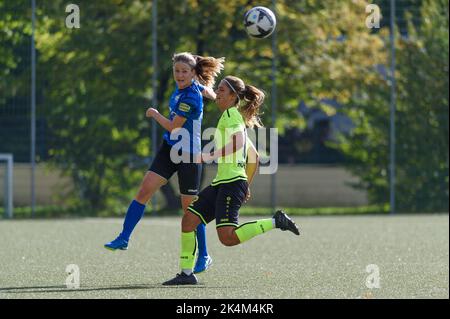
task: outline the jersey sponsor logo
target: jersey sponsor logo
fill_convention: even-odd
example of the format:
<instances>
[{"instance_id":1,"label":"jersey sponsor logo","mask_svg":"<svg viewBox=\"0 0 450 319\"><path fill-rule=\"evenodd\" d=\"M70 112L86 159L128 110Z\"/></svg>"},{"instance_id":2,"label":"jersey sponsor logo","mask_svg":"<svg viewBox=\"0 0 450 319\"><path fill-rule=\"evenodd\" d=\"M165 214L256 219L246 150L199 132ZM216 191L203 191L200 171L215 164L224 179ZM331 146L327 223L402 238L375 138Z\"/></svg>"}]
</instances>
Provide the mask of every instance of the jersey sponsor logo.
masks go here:
<instances>
[{"instance_id":1,"label":"jersey sponsor logo","mask_svg":"<svg viewBox=\"0 0 450 319\"><path fill-rule=\"evenodd\" d=\"M188 189L189 192L196 192L199 190L197 189ZM193 202L197 201L198 199L197 197Z\"/></svg>"},{"instance_id":2,"label":"jersey sponsor logo","mask_svg":"<svg viewBox=\"0 0 450 319\"><path fill-rule=\"evenodd\" d=\"M246 163L242 162L240 162L236 165L241 168L246 168Z\"/></svg>"},{"instance_id":3,"label":"jersey sponsor logo","mask_svg":"<svg viewBox=\"0 0 450 319\"><path fill-rule=\"evenodd\" d=\"M185 112L189 112L191 108L190 105L189 105L185 103L180 103L179 108L179 110Z\"/></svg>"},{"instance_id":4,"label":"jersey sponsor logo","mask_svg":"<svg viewBox=\"0 0 450 319\"><path fill-rule=\"evenodd\" d=\"M176 95L178 96L174 96L176 97L174 98L176 102L178 102L181 96L182 95Z\"/></svg>"}]
</instances>

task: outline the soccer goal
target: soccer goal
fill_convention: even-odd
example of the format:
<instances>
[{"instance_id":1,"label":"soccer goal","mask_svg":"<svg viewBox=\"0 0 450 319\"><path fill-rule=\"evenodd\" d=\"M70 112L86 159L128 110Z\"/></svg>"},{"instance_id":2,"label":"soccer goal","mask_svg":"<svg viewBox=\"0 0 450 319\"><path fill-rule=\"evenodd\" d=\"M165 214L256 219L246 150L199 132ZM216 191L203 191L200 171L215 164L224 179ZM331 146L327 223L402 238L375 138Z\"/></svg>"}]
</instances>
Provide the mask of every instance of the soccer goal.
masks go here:
<instances>
[{"instance_id":1,"label":"soccer goal","mask_svg":"<svg viewBox=\"0 0 450 319\"><path fill-rule=\"evenodd\" d=\"M0 177L2 177L4 181L4 185L3 190L4 195L5 217L9 218L13 218L13 154L4 154L0 153L0 167L3 166L1 162L6 162L4 173L0 171Z\"/></svg>"}]
</instances>

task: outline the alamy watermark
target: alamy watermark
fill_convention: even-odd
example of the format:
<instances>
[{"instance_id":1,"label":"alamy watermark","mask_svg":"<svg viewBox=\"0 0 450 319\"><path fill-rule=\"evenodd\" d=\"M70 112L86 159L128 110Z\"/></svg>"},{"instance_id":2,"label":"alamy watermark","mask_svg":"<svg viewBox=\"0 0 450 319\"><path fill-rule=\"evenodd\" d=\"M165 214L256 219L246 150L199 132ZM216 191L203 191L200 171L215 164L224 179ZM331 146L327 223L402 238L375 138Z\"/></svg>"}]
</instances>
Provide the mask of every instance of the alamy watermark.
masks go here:
<instances>
[{"instance_id":1,"label":"alamy watermark","mask_svg":"<svg viewBox=\"0 0 450 319\"><path fill-rule=\"evenodd\" d=\"M68 266L67 264L65 271L68 275L66 278L65 282L67 289L79 289L80 287L80 269L78 265L74 264L69 264Z\"/></svg>"},{"instance_id":2,"label":"alamy watermark","mask_svg":"<svg viewBox=\"0 0 450 319\"><path fill-rule=\"evenodd\" d=\"M276 173L278 169L278 129L274 128L266 128L246 129L242 143L238 145L236 140L230 137L242 131L226 127L224 137L221 131L215 128L207 128L200 135L200 125L193 125L193 129L192 138L190 132L184 128L173 130L170 136L171 140L178 141L172 146L170 155L172 163L188 163L192 162L197 163L201 162L206 163L229 164L234 163L244 168L249 163L256 163L255 158L248 156L249 142L253 145L259 156L258 161L259 165L259 173L267 175ZM212 160L206 158L200 154L209 155L221 150L216 147L219 141L223 148L225 148L225 156L221 155ZM209 141L201 150L199 145L192 145L192 141L198 139L199 136L204 141ZM193 159L191 153L197 154Z\"/></svg>"},{"instance_id":3,"label":"alamy watermark","mask_svg":"<svg viewBox=\"0 0 450 319\"><path fill-rule=\"evenodd\" d=\"M374 289L374 288L378 289L381 287L380 284L380 279L381 281L380 274L380 270L377 264L370 264L366 266L366 272L370 274L366 278L365 284L368 289Z\"/></svg>"},{"instance_id":4,"label":"alamy watermark","mask_svg":"<svg viewBox=\"0 0 450 319\"><path fill-rule=\"evenodd\" d=\"M375 28L380 29L380 22L382 17L381 15L381 11L380 7L376 4L370 4L366 6L365 12L369 14L366 19L366 24L367 28L371 29ZM68 4L65 9L65 13L69 13L66 18L65 23L67 28L74 29L72 28L77 28L77 29L81 27L80 20L80 7L76 4Z\"/></svg>"},{"instance_id":5,"label":"alamy watermark","mask_svg":"<svg viewBox=\"0 0 450 319\"><path fill-rule=\"evenodd\" d=\"M371 29L375 28L379 29L380 28L381 14L381 10L379 6L375 4L370 4L366 6L366 13L370 13L369 14L366 19L366 24L367 28Z\"/></svg>"},{"instance_id":6,"label":"alamy watermark","mask_svg":"<svg viewBox=\"0 0 450 319\"><path fill-rule=\"evenodd\" d=\"M66 17L65 23L66 27L71 29L76 28L80 28L80 10L78 5L74 4L70 4L66 6L65 12L70 14Z\"/></svg>"}]
</instances>

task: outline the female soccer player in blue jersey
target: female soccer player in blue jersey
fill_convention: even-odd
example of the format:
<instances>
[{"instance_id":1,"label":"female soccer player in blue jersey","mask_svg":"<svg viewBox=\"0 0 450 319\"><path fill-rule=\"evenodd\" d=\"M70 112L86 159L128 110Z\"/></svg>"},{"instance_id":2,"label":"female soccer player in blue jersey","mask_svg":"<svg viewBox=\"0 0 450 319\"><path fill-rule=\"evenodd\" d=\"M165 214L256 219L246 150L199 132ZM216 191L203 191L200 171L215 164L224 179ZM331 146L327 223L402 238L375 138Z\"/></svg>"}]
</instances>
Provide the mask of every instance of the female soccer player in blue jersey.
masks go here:
<instances>
[{"instance_id":1,"label":"female soccer player in blue jersey","mask_svg":"<svg viewBox=\"0 0 450 319\"><path fill-rule=\"evenodd\" d=\"M133 230L143 215L146 204L160 187L167 183L173 174L177 171L183 211L186 212L188 207L197 196L200 186L201 164L199 160L201 152L201 123L203 116L203 97L215 99L216 95L213 89L216 77L223 69L224 58L219 58L195 56L186 52L173 55L173 74L176 84L176 88L170 99L170 113L169 118L164 117L154 108L148 108L146 116L155 120L165 129L164 140L152 164L144 178L137 195L128 208L122 231L116 239L106 244L106 248L113 250L119 249L123 250L127 249L130 236ZM199 252L195 271L199 273L207 269L212 261L207 253L205 227L202 223L197 229L197 238L199 245Z\"/></svg>"},{"instance_id":2,"label":"female soccer player in blue jersey","mask_svg":"<svg viewBox=\"0 0 450 319\"><path fill-rule=\"evenodd\" d=\"M258 114L265 97L262 91L253 86L247 85L239 78L232 76L227 76L220 83L217 90L216 102L222 113L214 138L216 149L212 154L202 154L203 161L207 162L218 159L218 169L217 174L211 185L204 189L199 195L198 199L188 207L188 212L183 215L182 224L180 263L181 273L174 278L162 284L167 285L176 285L197 284L197 279L193 271L195 260L196 241L195 230L199 225L208 223L215 219L219 240L226 246L234 246L275 228L288 230L299 236L299 230L293 221L282 211L277 211L272 218L253 221L239 225L238 222L239 210L244 201L249 200L249 186L256 172L258 165L258 153L246 135L246 127L262 126Z\"/></svg>"}]
</instances>

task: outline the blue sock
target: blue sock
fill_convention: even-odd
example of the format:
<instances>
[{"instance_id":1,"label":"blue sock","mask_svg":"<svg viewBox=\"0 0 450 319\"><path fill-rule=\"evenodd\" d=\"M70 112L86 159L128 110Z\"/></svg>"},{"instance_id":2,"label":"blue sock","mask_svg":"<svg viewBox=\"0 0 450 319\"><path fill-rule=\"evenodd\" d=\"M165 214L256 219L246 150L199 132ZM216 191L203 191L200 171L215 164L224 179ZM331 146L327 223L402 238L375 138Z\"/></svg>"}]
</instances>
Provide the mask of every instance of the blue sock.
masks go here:
<instances>
[{"instance_id":1,"label":"blue sock","mask_svg":"<svg viewBox=\"0 0 450 319\"><path fill-rule=\"evenodd\" d=\"M120 235L121 238L126 240L127 242L133 230L137 224L144 214L145 206L146 205L141 204L135 200L133 200L130 205L126 214L123 226L123 230L121 234Z\"/></svg>"},{"instance_id":2,"label":"blue sock","mask_svg":"<svg viewBox=\"0 0 450 319\"><path fill-rule=\"evenodd\" d=\"M198 255L201 256L206 256L208 255L206 243L206 225L202 223L200 223L197 228L196 230L198 247Z\"/></svg>"}]
</instances>

